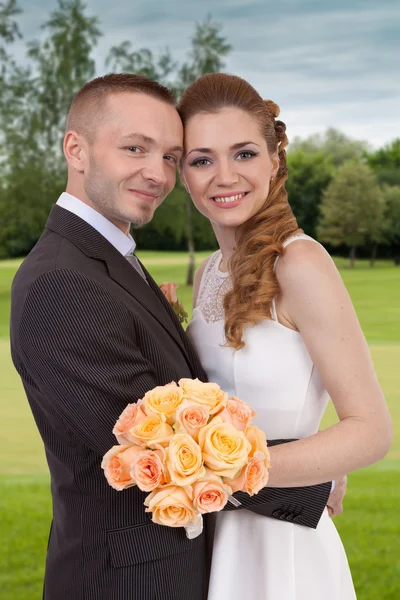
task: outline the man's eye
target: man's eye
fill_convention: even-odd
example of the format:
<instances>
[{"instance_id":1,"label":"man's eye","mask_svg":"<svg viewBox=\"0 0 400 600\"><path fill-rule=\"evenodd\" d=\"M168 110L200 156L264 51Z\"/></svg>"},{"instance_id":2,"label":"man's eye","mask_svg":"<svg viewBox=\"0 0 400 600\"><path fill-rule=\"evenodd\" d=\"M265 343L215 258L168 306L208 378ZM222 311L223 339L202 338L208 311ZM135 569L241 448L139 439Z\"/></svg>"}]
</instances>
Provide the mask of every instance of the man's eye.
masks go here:
<instances>
[{"instance_id":1,"label":"man's eye","mask_svg":"<svg viewBox=\"0 0 400 600\"><path fill-rule=\"evenodd\" d=\"M172 164L177 164L178 161L176 157L171 155L166 155L164 158L169 162L174 163Z\"/></svg>"},{"instance_id":2,"label":"man's eye","mask_svg":"<svg viewBox=\"0 0 400 600\"><path fill-rule=\"evenodd\" d=\"M133 146L131 146L127 148L130 152L135 153L140 153L142 151L139 147Z\"/></svg>"}]
</instances>

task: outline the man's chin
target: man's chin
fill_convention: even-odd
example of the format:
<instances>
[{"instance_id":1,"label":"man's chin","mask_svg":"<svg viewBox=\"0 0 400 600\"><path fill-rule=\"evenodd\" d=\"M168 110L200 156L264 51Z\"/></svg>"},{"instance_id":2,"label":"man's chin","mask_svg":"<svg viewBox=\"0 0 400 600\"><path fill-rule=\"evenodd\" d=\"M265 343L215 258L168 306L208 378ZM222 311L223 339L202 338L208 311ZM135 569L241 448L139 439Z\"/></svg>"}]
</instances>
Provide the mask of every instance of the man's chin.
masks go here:
<instances>
[{"instance_id":1,"label":"man's chin","mask_svg":"<svg viewBox=\"0 0 400 600\"><path fill-rule=\"evenodd\" d=\"M131 222L132 226L137 229L142 227L149 223L152 219L154 214L154 211L150 209L147 206L143 208L145 209L138 212L134 214L136 215L132 215Z\"/></svg>"}]
</instances>

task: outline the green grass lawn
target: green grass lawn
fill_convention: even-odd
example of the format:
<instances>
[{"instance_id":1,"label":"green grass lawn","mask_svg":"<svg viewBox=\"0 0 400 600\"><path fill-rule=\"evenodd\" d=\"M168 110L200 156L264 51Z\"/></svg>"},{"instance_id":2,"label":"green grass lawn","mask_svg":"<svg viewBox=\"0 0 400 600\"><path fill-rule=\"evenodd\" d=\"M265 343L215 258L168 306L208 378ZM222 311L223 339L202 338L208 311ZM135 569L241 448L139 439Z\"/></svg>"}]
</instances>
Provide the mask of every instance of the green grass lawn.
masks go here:
<instances>
[{"instance_id":1,"label":"green grass lawn","mask_svg":"<svg viewBox=\"0 0 400 600\"><path fill-rule=\"evenodd\" d=\"M366 263L360 262L356 269L348 269L346 261L339 259L337 263L354 303L369 344L379 378L391 411L395 432L393 447L386 458L378 464L350 475L344 514L335 521L345 545L357 591L359 600L398 600L400 596L400 569L398 557L400 552L398 508L400 492L400 271L387 262L378 263L374 269L368 269ZM0 515L2 531L2 543L0 547L0 600L40 600L44 563L51 512L49 481L42 443L35 426L18 376L13 368L9 354L8 327L10 285L19 261L2 261L0 265ZM180 286L178 294L186 309L190 309L191 289L184 285L187 257L180 253L143 252L140 256L158 282L175 280ZM329 406L323 421L323 428L337 420L333 408ZM199 262L205 257L204 253L198 256Z\"/></svg>"}]
</instances>

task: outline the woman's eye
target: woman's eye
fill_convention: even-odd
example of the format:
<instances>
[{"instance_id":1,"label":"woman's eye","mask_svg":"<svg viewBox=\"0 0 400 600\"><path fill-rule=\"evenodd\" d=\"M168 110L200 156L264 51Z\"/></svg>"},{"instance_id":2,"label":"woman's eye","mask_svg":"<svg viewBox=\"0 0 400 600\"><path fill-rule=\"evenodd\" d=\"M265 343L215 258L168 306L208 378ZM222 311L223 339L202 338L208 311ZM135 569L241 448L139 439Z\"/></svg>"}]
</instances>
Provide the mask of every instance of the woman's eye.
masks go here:
<instances>
[{"instance_id":1,"label":"woman's eye","mask_svg":"<svg viewBox=\"0 0 400 600\"><path fill-rule=\"evenodd\" d=\"M238 159L241 160L247 160L250 158L251 158L256 155L254 152L248 151L241 151L237 156Z\"/></svg>"},{"instance_id":2,"label":"woman's eye","mask_svg":"<svg viewBox=\"0 0 400 600\"><path fill-rule=\"evenodd\" d=\"M209 164L211 164L210 160L206 158L200 158L195 160L189 165L192 166L199 167L206 166Z\"/></svg>"}]
</instances>

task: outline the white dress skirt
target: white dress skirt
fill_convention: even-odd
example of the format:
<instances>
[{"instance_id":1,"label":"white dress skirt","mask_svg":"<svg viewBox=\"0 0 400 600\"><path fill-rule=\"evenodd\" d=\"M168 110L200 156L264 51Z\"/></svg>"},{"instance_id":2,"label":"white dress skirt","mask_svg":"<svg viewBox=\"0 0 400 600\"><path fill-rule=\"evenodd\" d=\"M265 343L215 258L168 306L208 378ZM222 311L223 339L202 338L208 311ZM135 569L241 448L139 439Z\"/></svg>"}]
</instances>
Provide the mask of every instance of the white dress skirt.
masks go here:
<instances>
[{"instance_id":1,"label":"white dress skirt","mask_svg":"<svg viewBox=\"0 0 400 600\"><path fill-rule=\"evenodd\" d=\"M268 439L303 438L316 433L329 398L300 334L283 326L277 320L274 306L272 320L266 320L245 330L245 347L239 352L225 346L222 298L230 286L229 276L219 270L221 255L219 250L210 259L203 274L197 304L188 328L188 333L210 381L218 383L223 390L248 402L256 412L254 424L264 430ZM316 530L302 526L264 517L246 510L218 513L216 523L208 600L354 600L356 596L344 548L334 524L325 509ZM313 240L303 233L287 240L286 245L298 239Z\"/></svg>"}]
</instances>

